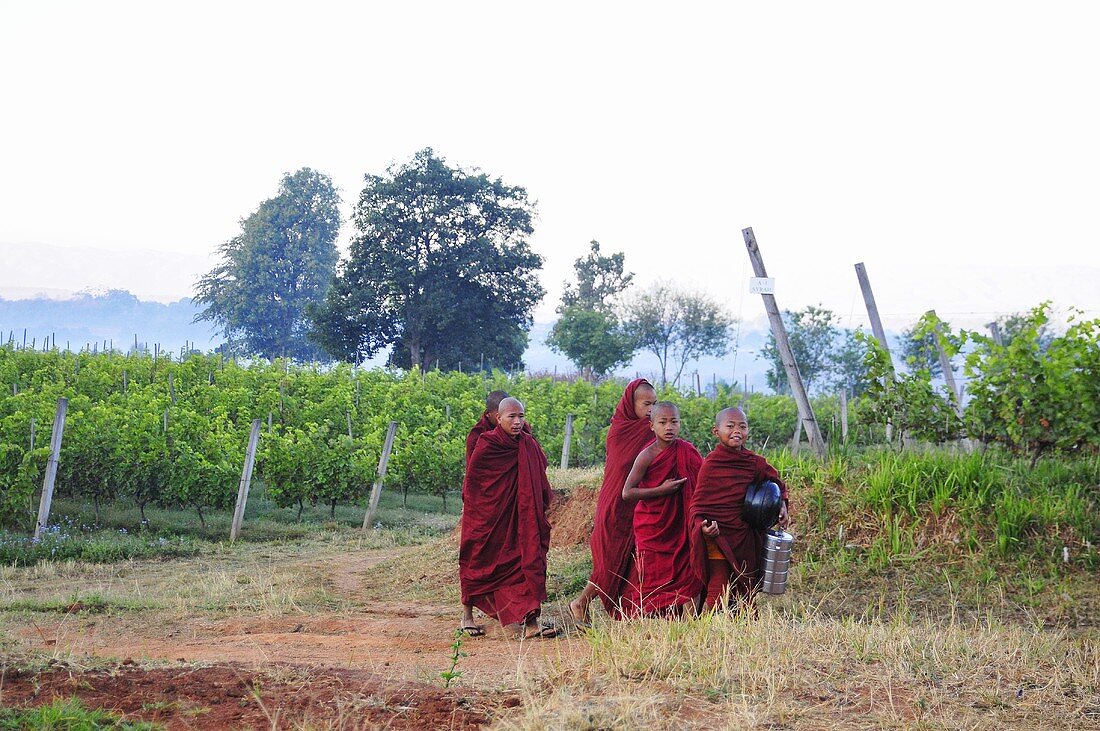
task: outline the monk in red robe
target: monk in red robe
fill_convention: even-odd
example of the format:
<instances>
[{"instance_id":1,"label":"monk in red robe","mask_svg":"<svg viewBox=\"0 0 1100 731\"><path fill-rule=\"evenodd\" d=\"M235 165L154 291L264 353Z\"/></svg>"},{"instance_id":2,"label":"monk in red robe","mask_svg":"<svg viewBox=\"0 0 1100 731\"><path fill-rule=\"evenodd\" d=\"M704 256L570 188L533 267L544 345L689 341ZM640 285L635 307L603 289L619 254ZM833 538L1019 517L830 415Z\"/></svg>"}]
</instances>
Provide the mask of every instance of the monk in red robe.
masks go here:
<instances>
[{"instance_id":1,"label":"monk in red robe","mask_svg":"<svg viewBox=\"0 0 1100 731\"><path fill-rule=\"evenodd\" d=\"M489 393L486 399L486 408L480 418L471 429L466 438L465 461L466 468L468 472L470 460L479 437L483 434L496 428L497 424L497 411L502 400L509 396L505 391L496 390ZM473 612L473 605L463 604L462 618L459 629L468 636L474 637L484 635L484 628L476 622Z\"/></svg>"},{"instance_id":2,"label":"monk in red robe","mask_svg":"<svg viewBox=\"0 0 1100 731\"><path fill-rule=\"evenodd\" d=\"M480 418L471 429L466 438L466 454L465 459L467 468L477 440L481 434L496 428L497 424L497 412L501 401L509 395L503 391L497 390L489 393L486 402L485 410Z\"/></svg>"},{"instance_id":3,"label":"monk in red robe","mask_svg":"<svg viewBox=\"0 0 1100 731\"><path fill-rule=\"evenodd\" d=\"M629 384L614 411L606 441L606 455L603 479L599 494L590 544L593 566L591 577L582 594L569 604L573 618L580 626L588 623L588 606L598 594L608 613L615 618L621 618L620 603L625 583L630 574L634 546L633 535L633 504L622 500L622 488L637 455L654 438L648 418L657 400L654 387L644 379L636 379Z\"/></svg>"},{"instance_id":4,"label":"monk in red robe","mask_svg":"<svg viewBox=\"0 0 1100 731\"><path fill-rule=\"evenodd\" d=\"M525 416L523 405L516 399L504 398L498 407L497 426L479 437L469 463L463 486L464 501L459 559L459 569L462 603L476 607L499 622L518 638L549 637L557 634L555 627L539 625L540 605L546 598L546 557L549 545L550 527L546 513L552 495L546 475L547 459L541 447L532 435L524 430Z\"/></svg>"},{"instance_id":5,"label":"monk in red robe","mask_svg":"<svg viewBox=\"0 0 1100 731\"><path fill-rule=\"evenodd\" d=\"M691 443L679 438L681 423L679 408L671 402L659 402L654 406L650 420L655 439L636 458L622 491L623 501L634 503L633 528L635 548L633 567L622 598L622 612L628 616L650 615L679 616L686 609L693 614L702 584L692 570L686 506L693 494L696 478L703 458Z\"/></svg>"},{"instance_id":6,"label":"monk in red robe","mask_svg":"<svg viewBox=\"0 0 1100 731\"><path fill-rule=\"evenodd\" d=\"M776 471L765 458L744 448L748 433L747 417L740 408L726 408L718 414L712 431L719 443L705 458L698 474L698 482L688 506L688 516L694 573L706 586L705 603L706 609L732 602L747 608L751 607L761 579L760 562L763 549L764 531L755 529L745 523L742 516L747 488L760 480L772 480L780 486L783 503L779 517L779 526L785 528L789 523L787 489Z\"/></svg>"}]
</instances>

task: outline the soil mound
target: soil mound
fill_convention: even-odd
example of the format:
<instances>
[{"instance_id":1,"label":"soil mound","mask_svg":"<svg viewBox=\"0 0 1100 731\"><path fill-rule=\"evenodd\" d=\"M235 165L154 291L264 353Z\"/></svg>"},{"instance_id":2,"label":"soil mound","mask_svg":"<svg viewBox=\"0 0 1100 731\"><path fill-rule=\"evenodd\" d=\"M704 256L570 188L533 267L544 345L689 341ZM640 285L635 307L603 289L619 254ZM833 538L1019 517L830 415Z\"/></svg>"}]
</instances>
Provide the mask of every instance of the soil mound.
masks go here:
<instances>
[{"instance_id":1,"label":"soil mound","mask_svg":"<svg viewBox=\"0 0 1100 731\"><path fill-rule=\"evenodd\" d=\"M593 529L598 492L598 488L579 486L566 493L554 491L555 496L548 511L548 518L551 525L551 547L564 547L587 544Z\"/></svg>"},{"instance_id":2,"label":"soil mound","mask_svg":"<svg viewBox=\"0 0 1100 731\"><path fill-rule=\"evenodd\" d=\"M599 489L580 486L567 491L554 489L547 514L551 527L551 548L566 547L587 544L593 528L598 493ZM453 539L458 540L461 535L461 518L452 533Z\"/></svg>"}]
</instances>

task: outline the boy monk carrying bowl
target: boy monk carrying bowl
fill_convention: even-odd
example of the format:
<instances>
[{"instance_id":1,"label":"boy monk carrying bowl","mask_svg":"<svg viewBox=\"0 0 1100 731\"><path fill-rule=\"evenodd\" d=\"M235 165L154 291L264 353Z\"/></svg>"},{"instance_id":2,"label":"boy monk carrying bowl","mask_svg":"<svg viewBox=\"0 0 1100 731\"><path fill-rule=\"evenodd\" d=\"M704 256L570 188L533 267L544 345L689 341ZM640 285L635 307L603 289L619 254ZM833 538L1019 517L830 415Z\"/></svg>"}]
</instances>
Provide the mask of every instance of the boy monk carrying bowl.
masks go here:
<instances>
[{"instance_id":1,"label":"boy monk carrying bowl","mask_svg":"<svg viewBox=\"0 0 1100 731\"><path fill-rule=\"evenodd\" d=\"M696 477L702 463L702 456L691 443L679 438L681 420L678 406L669 402L658 402L651 411L650 422L655 440L641 451L635 460L622 491L623 501L634 503L633 526L635 549L634 565L623 595L623 613L628 616L649 615L678 616L686 606L692 612L703 584L692 570L686 506L694 492Z\"/></svg>"},{"instance_id":2,"label":"boy monk carrying bowl","mask_svg":"<svg viewBox=\"0 0 1100 731\"><path fill-rule=\"evenodd\" d=\"M688 507L694 574L706 585L705 608L711 609L720 604L733 601L750 608L761 578L759 567L765 531L751 528L742 517L747 487L762 480L771 480L779 485L783 501L778 523L783 529L789 524L787 487L765 458L744 448L748 433L747 417L740 408L727 408L718 413L712 431L719 442L704 460L698 475L698 482Z\"/></svg>"}]
</instances>

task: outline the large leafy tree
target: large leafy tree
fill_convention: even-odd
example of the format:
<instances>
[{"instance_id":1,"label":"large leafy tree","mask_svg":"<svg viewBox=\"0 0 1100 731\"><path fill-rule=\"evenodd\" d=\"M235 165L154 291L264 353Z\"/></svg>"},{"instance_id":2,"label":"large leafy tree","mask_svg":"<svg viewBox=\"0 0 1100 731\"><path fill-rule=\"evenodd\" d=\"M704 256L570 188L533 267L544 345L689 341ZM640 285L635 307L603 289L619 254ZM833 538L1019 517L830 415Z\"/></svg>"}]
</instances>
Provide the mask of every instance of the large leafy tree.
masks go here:
<instances>
[{"instance_id":1,"label":"large leafy tree","mask_svg":"<svg viewBox=\"0 0 1100 731\"><path fill-rule=\"evenodd\" d=\"M285 357L303 360L318 358L322 352L306 337L310 326L305 311L308 304L322 301L333 277L338 257L335 242L340 228L339 197L330 177L307 168L283 176L277 195L263 203L241 223L241 232L218 248L223 260L197 282L195 302L203 309L194 320L215 322L222 330L233 352L270 358Z\"/></svg>"},{"instance_id":2,"label":"large leafy tree","mask_svg":"<svg viewBox=\"0 0 1100 731\"><path fill-rule=\"evenodd\" d=\"M782 316L792 350L807 392L827 382L830 372L834 369L837 352L838 329L835 324L837 317L832 311L822 307L810 305L799 311L783 310ZM769 333L768 340L759 355L770 363L766 378L769 386L775 393L790 393L790 385L773 335Z\"/></svg>"},{"instance_id":3,"label":"large leafy tree","mask_svg":"<svg viewBox=\"0 0 1100 731\"><path fill-rule=\"evenodd\" d=\"M576 259L574 267L577 282L565 284L560 304L557 309L559 316L546 340L551 349L564 354L579 367L588 379L604 376L617 367L629 362L635 350L634 338L624 327L619 314L622 294L632 283L634 273L624 272L624 254L619 252L606 256L601 254L599 241L592 240L589 255Z\"/></svg>"},{"instance_id":4,"label":"large leafy tree","mask_svg":"<svg viewBox=\"0 0 1100 731\"><path fill-rule=\"evenodd\" d=\"M728 353L730 342L730 329L735 320L722 309L720 304L704 294L679 289L667 283L659 282L633 299L627 306L627 329L635 340L637 347L653 353L658 359L661 367L661 386L666 385L669 368L676 367L673 382L678 382L687 363L706 355L720 356Z\"/></svg>"},{"instance_id":5,"label":"large leafy tree","mask_svg":"<svg viewBox=\"0 0 1100 731\"><path fill-rule=\"evenodd\" d=\"M448 166L427 147L403 165L389 168L384 175L368 175L352 219L356 230L347 260L342 262L325 303L314 311L314 338L333 356L357 362L391 345L390 365L419 369L437 363L443 368L456 368L460 363L511 366L520 364L532 318L530 312L545 292L535 276L543 261L528 245L534 210L525 190L482 174Z\"/></svg>"}]
</instances>

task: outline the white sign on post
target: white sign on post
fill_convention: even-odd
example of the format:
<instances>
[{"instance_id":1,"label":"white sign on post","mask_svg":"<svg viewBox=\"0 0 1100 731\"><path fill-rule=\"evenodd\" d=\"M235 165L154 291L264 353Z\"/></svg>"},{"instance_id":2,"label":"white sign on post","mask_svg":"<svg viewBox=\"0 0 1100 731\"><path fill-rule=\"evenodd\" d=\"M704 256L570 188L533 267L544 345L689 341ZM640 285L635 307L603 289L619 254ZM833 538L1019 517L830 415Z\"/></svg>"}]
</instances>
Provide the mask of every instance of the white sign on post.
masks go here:
<instances>
[{"instance_id":1,"label":"white sign on post","mask_svg":"<svg viewBox=\"0 0 1100 731\"><path fill-rule=\"evenodd\" d=\"M774 294L775 290L775 278L771 277L751 277L749 284L749 292L752 294Z\"/></svg>"}]
</instances>

